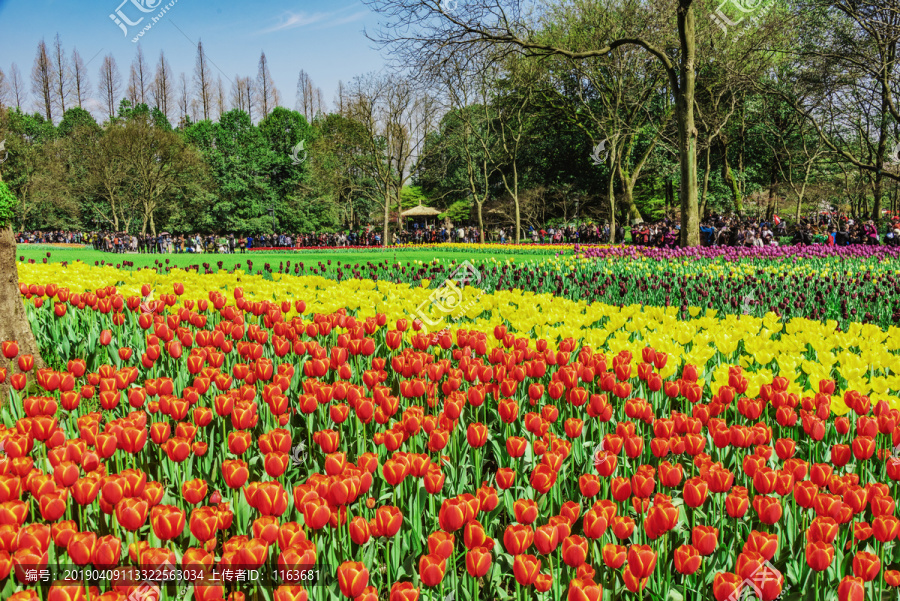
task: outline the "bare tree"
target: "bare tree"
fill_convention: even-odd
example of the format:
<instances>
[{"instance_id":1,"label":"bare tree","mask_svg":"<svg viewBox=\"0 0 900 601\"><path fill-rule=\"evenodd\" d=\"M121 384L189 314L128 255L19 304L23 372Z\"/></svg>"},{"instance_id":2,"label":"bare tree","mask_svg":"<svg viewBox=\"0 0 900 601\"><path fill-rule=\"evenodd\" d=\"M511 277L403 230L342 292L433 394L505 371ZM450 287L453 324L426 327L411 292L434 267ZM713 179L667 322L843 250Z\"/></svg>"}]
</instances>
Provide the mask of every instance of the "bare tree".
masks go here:
<instances>
[{"instance_id":1,"label":"bare tree","mask_svg":"<svg viewBox=\"0 0 900 601\"><path fill-rule=\"evenodd\" d=\"M154 79L151 85L150 95L155 107L159 109L168 118L172 101L173 87L171 68L165 56L163 51L161 51L155 74Z\"/></svg>"},{"instance_id":2,"label":"bare tree","mask_svg":"<svg viewBox=\"0 0 900 601\"><path fill-rule=\"evenodd\" d=\"M339 80L335 100L335 104L338 110L338 114L343 114L345 105L346 95L346 89L342 80Z\"/></svg>"},{"instance_id":3,"label":"bare tree","mask_svg":"<svg viewBox=\"0 0 900 601\"><path fill-rule=\"evenodd\" d=\"M247 105L246 90L244 83L244 79L240 76L236 76L232 81L231 96L231 109L245 110Z\"/></svg>"},{"instance_id":4,"label":"bare tree","mask_svg":"<svg viewBox=\"0 0 900 601\"><path fill-rule=\"evenodd\" d=\"M60 36L57 32L54 41L54 45L52 53L53 81L54 102L59 109L61 115L65 113L67 103L71 98L71 82L70 80L71 70L68 59L63 48Z\"/></svg>"},{"instance_id":5,"label":"bare tree","mask_svg":"<svg viewBox=\"0 0 900 601\"><path fill-rule=\"evenodd\" d=\"M0 68L0 109L8 105L10 94L10 86L8 81L4 72Z\"/></svg>"},{"instance_id":6,"label":"bare tree","mask_svg":"<svg viewBox=\"0 0 900 601\"><path fill-rule=\"evenodd\" d=\"M325 113L326 111L326 103L324 93L321 88L317 87L316 90L316 96L315 100L316 114Z\"/></svg>"},{"instance_id":7,"label":"bare tree","mask_svg":"<svg viewBox=\"0 0 900 601\"><path fill-rule=\"evenodd\" d=\"M323 93L321 88L316 87L307 73L303 70L301 70L298 77L297 90L297 110L306 117L307 121L311 122L319 112L324 112L324 106ZM338 98L343 94L343 83L339 82Z\"/></svg>"},{"instance_id":8,"label":"bare tree","mask_svg":"<svg viewBox=\"0 0 900 601\"><path fill-rule=\"evenodd\" d=\"M200 103L197 98L192 98L190 104L190 117L192 121L196 123L201 120L202 111Z\"/></svg>"},{"instance_id":9,"label":"bare tree","mask_svg":"<svg viewBox=\"0 0 900 601\"><path fill-rule=\"evenodd\" d=\"M110 119L114 117L118 98L121 91L121 77L115 59L112 54L108 54L104 58L100 71L98 88L103 101L105 102L108 114Z\"/></svg>"},{"instance_id":10,"label":"bare tree","mask_svg":"<svg viewBox=\"0 0 900 601\"><path fill-rule=\"evenodd\" d=\"M465 168L466 193L475 201L479 226L480 242L485 243L483 211L484 204L491 198L491 179L495 177L499 168L498 159L498 140L489 124L497 117L495 108L491 104L493 82L487 70L455 57L435 73L441 81L454 118L447 122L459 121L458 131L448 131L440 138L453 140L449 142L458 146Z\"/></svg>"},{"instance_id":11,"label":"bare tree","mask_svg":"<svg viewBox=\"0 0 900 601\"><path fill-rule=\"evenodd\" d=\"M196 95L202 109L203 120L209 119L211 104L212 106L212 79L208 62L204 52L201 41L198 43L194 74L194 83Z\"/></svg>"},{"instance_id":12,"label":"bare tree","mask_svg":"<svg viewBox=\"0 0 900 601\"><path fill-rule=\"evenodd\" d=\"M16 63L12 63L10 71L10 82L12 99L16 107L21 109L27 99L27 92L24 81Z\"/></svg>"},{"instance_id":13,"label":"bare tree","mask_svg":"<svg viewBox=\"0 0 900 601\"><path fill-rule=\"evenodd\" d=\"M71 62L72 74L72 91L75 101L79 108L83 108L84 103L88 98L88 90L90 86L88 73L85 65L77 49L73 49Z\"/></svg>"},{"instance_id":14,"label":"bare tree","mask_svg":"<svg viewBox=\"0 0 900 601\"><path fill-rule=\"evenodd\" d=\"M188 116L191 104L191 98L190 91L186 75L181 72L179 79L179 84L177 94L177 102L179 113L179 118L180 122L185 121Z\"/></svg>"},{"instance_id":15,"label":"bare tree","mask_svg":"<svg viewBox=\"0 0 900 601\"><path fill-rule=\"evenodd\" d=\"M245 112L249 115L252 121L253 115L253 108L255 104L254 98L256 97L254 81L249 77L244 77L236 76L233 82L231 102L232 108L236 108Z\"/></svg>"},{"instance_id":16,"label":"bare tree","mask_svg":"<svg viewBox=\"0 0 900 601\"><path fill-rule=\"evenodd\" d=\"M131 65L129 82L127 95L132 101L133 105L142 104L146 104L148 91L151 85L150 78L150 69L144 57L141 45L138 43L136 56Z\"/></svg>"},{"instance_id":17,"label":"bare tree","mask_svg":"<svg viewBox=\"0 0 900 601\"><path fill-rule=\"evenodd\" d=\"M219 119L227 111L224 85L221 76L217 77L216 92L216 100L217 114Z\"/></svg>"},{"instance_id":18,"label":"bare tree","mask_svg":"<svg viewBox=\"0 0 900 601\"><path fill-rule=\"evenodd\" d=\"M358 168L376 183L374 198L383 206L383 246L390 246L390 214L392 207L396 206L399 213L402 190L411 177L414 159L422 159L420 155L429 133L434 129L437 115L435 103L428 96L417 96L411 80L397 76L382 76L370 75L354 79L349 94L348 116L364 127L365 135L365 146Z\"/></svg>"},{"instance_id":19,"label":"bare tree","mask_svg":"<svg viewBox=\"0 0 900 601\"><path fill-rule=\"evenodd\" d=\"M264 51L260 57L258 67L258 72L256 80L257 103L262 113L262 118L267 117L270 112L278 105L279 101L278 92L271 75Z\"/></svg>"},{"instance_id":20,"label":"bare tree","mask_svg":"<svg viewBox=\"0 0 900 601\"><path fill-rule=\"evenodd\" d=\"M32 78L31 83L32 89L32 93L36 95L36 105L39 111L43 113L48 121L53 121L54 91L53 73L54 68L45 42L42 40L38 45L37 51L32 71Z\"/></svg>"}]
</instances>

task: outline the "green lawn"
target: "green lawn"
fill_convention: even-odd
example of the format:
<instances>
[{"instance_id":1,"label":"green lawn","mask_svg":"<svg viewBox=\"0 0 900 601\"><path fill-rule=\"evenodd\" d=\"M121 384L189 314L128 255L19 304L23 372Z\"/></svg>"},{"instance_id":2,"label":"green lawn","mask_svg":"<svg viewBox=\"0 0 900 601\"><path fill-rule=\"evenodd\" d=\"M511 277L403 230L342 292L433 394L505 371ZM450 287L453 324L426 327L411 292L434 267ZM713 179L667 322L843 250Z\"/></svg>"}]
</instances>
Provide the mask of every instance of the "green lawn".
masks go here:
<instances>
[{"instance_id":1,"label":"green lawn","mask_svg":"<svg viewBox=\"0 0 900 601\"><path fill-rule=\"evenodd\" d=\"M119 266L133 263L133 268L152 267L161 264L182 267L198 266L202 269L206 263L214 271L220 268L230 270L238 263L245 271L247 259L252 261L254 271L261 269L268 262L276 272L280 263L290 262L292 266L302 262L307 267L330 261L349 265L384 262L405 264L412 261L429 262L435 259L444 262L469 260L475 262L482 262L490 259L523 261L552 256L558 252L567 253L572 252L563 248L539 248L524 250L520 247L496 250L431 247L426 249L404 248L381 250L336 249L271 252L253 252L230 254L118 254L96 251L90 248L72 248L43 245L18 245L17 256L25 261L46 262L71 262L80 261L90 264L111 264Z\"/></svg>"}]
</instances>

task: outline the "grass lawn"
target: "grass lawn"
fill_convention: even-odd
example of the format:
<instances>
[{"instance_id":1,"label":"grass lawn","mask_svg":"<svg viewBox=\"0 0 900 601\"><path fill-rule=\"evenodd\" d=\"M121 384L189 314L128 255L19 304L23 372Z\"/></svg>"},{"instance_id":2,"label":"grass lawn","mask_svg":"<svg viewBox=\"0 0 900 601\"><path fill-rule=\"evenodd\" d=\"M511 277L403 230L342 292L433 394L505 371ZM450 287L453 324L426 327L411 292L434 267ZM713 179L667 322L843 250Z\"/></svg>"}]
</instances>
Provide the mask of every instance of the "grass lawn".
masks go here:
<instances>
[{"instance_id":1,"label":"grass lawn","mask_svg":"<svg viewBox=\"0 0 900 601\"><path fill-rule=\"evenodd\" d=\"M267 252L253 252L230 254L118 254L96 251L91 248L58 247L49 245L19 245L16 253L19 258L27 261L55 263L81 261L88 264L112 264L121 267L126 261L129 268L153 267L159 264L182 267L198 266L202 269L206 263L211 270L223 269L232 270L237 263L245 270L247 259L253 261L253 271L260 269L267 263L276 271L279 264L290 261L291 265L302 263L308 267L331 261L333 265L338 262L351 265L384 262L405 264L412 261L429 262L436 259L443 263L467 260L474 262L482 262L490 259L524 261L550 257L557 253L572 253L565 247L554 248L538 247L531 249L509 245L509 251L503 248L479 249L477 244L470 249L458 246L418 248L412 247L381 249L314 250Z\"/></svg>"}]
</instances>

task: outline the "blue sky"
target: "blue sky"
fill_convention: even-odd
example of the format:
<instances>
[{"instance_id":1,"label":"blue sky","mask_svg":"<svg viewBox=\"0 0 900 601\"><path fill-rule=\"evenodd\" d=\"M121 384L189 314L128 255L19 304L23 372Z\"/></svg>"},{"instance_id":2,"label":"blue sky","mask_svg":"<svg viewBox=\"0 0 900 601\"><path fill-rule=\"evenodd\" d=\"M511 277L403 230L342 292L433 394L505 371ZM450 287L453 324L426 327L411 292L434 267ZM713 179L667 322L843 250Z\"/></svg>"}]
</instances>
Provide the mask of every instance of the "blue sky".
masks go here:
<instances>
[{"instance_id":1,"label":"blue sky","mask_svg":"<svg viewBox=\"0 0 900 601\"><path fill-rule=\"evenodd\" d=\"M383 69L384 60L363 33L364 28L375 30L379 18L358 0L217 0L174 0L175 4L139 39L146 59L152 68L163 49L175 73L184 72L190 78L193 73L197 41L202 39L205 53L214 66L214 75L221 75L230 98L231 79L238 75L255 77L261 51L265 51L283 105L294 108L297 75L302 68L324 92L326 101L331 105L339 80L347 82L356 75ZM116 60L125 86L137 45L131 39L173 0L124 0L77 0L0 0L0 67L8 74L11 63L16 62L30 92L30 74L38 41L44 37L49 46L58 32L68 53L76 46L87 65L92 91L97 96L97 74L105 54L112 53ZM137 26L126 26L128 37L109 16L117 11Z\"/></svg>"}]
</instances>

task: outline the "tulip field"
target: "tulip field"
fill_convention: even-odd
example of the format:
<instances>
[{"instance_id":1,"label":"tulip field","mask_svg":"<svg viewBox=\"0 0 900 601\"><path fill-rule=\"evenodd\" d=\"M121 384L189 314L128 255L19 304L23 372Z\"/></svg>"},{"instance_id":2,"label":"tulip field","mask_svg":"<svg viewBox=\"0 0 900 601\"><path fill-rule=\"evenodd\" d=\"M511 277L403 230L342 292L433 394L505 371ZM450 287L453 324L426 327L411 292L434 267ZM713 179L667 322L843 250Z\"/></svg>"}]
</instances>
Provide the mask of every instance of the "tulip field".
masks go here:
<instances>
[{"instance_id":1,"label":"tulip field","mask_svg":"<svg viewBox=\"0 0 900 601\"><path fill-rule=\"evenodd\" d=\"M533 262L497 260L477 263L484 280L459 290L461 311L450 316L435 307L434 292L454 266L443 263L294 266L303 255L285 255L286 264L232 269L123 269L79 263L19 263L20 288L45 366L5 341L0 438L0 599L13 601L302 600L416 601L515 600L765 601L899 599L900 527L895 500L900 490L900 372L900 279L893 254L860 250L824 255L777 253L755 257L636 254L629 250L571 249L558 257Z\"/></svg>"},{"instance_id":2,"label":"tulip field","mask_svg":"<svg viewBox=\"0 0 900 601\"><path fill-rule=\"evenodd\" d=\"M782 318L802 317L822 321L833 320L844 329L854 322L878 324L883 327L900 324L900 247L874 246L831 247L823 246L796 247L667 249L633 247L579 247L575 245L497 245L448 244L403 248L313 251L302 253L211 255L114 255L93 251L25 251L30 262L41 263L81 261L101 265L115 257L116 265L128 271L148 267L163 273L180 268L205 273L236 270L258 274L316 275L339 281L362 278L417 286L446 280L464 257L478 269L482 280L477 286L487 291L518 290L617 306L636 304L675 307L682 318L696 316L697 311L711 309L722 315L747 314L762 317L770 312Z\"/></svg>"}]
</instances>

